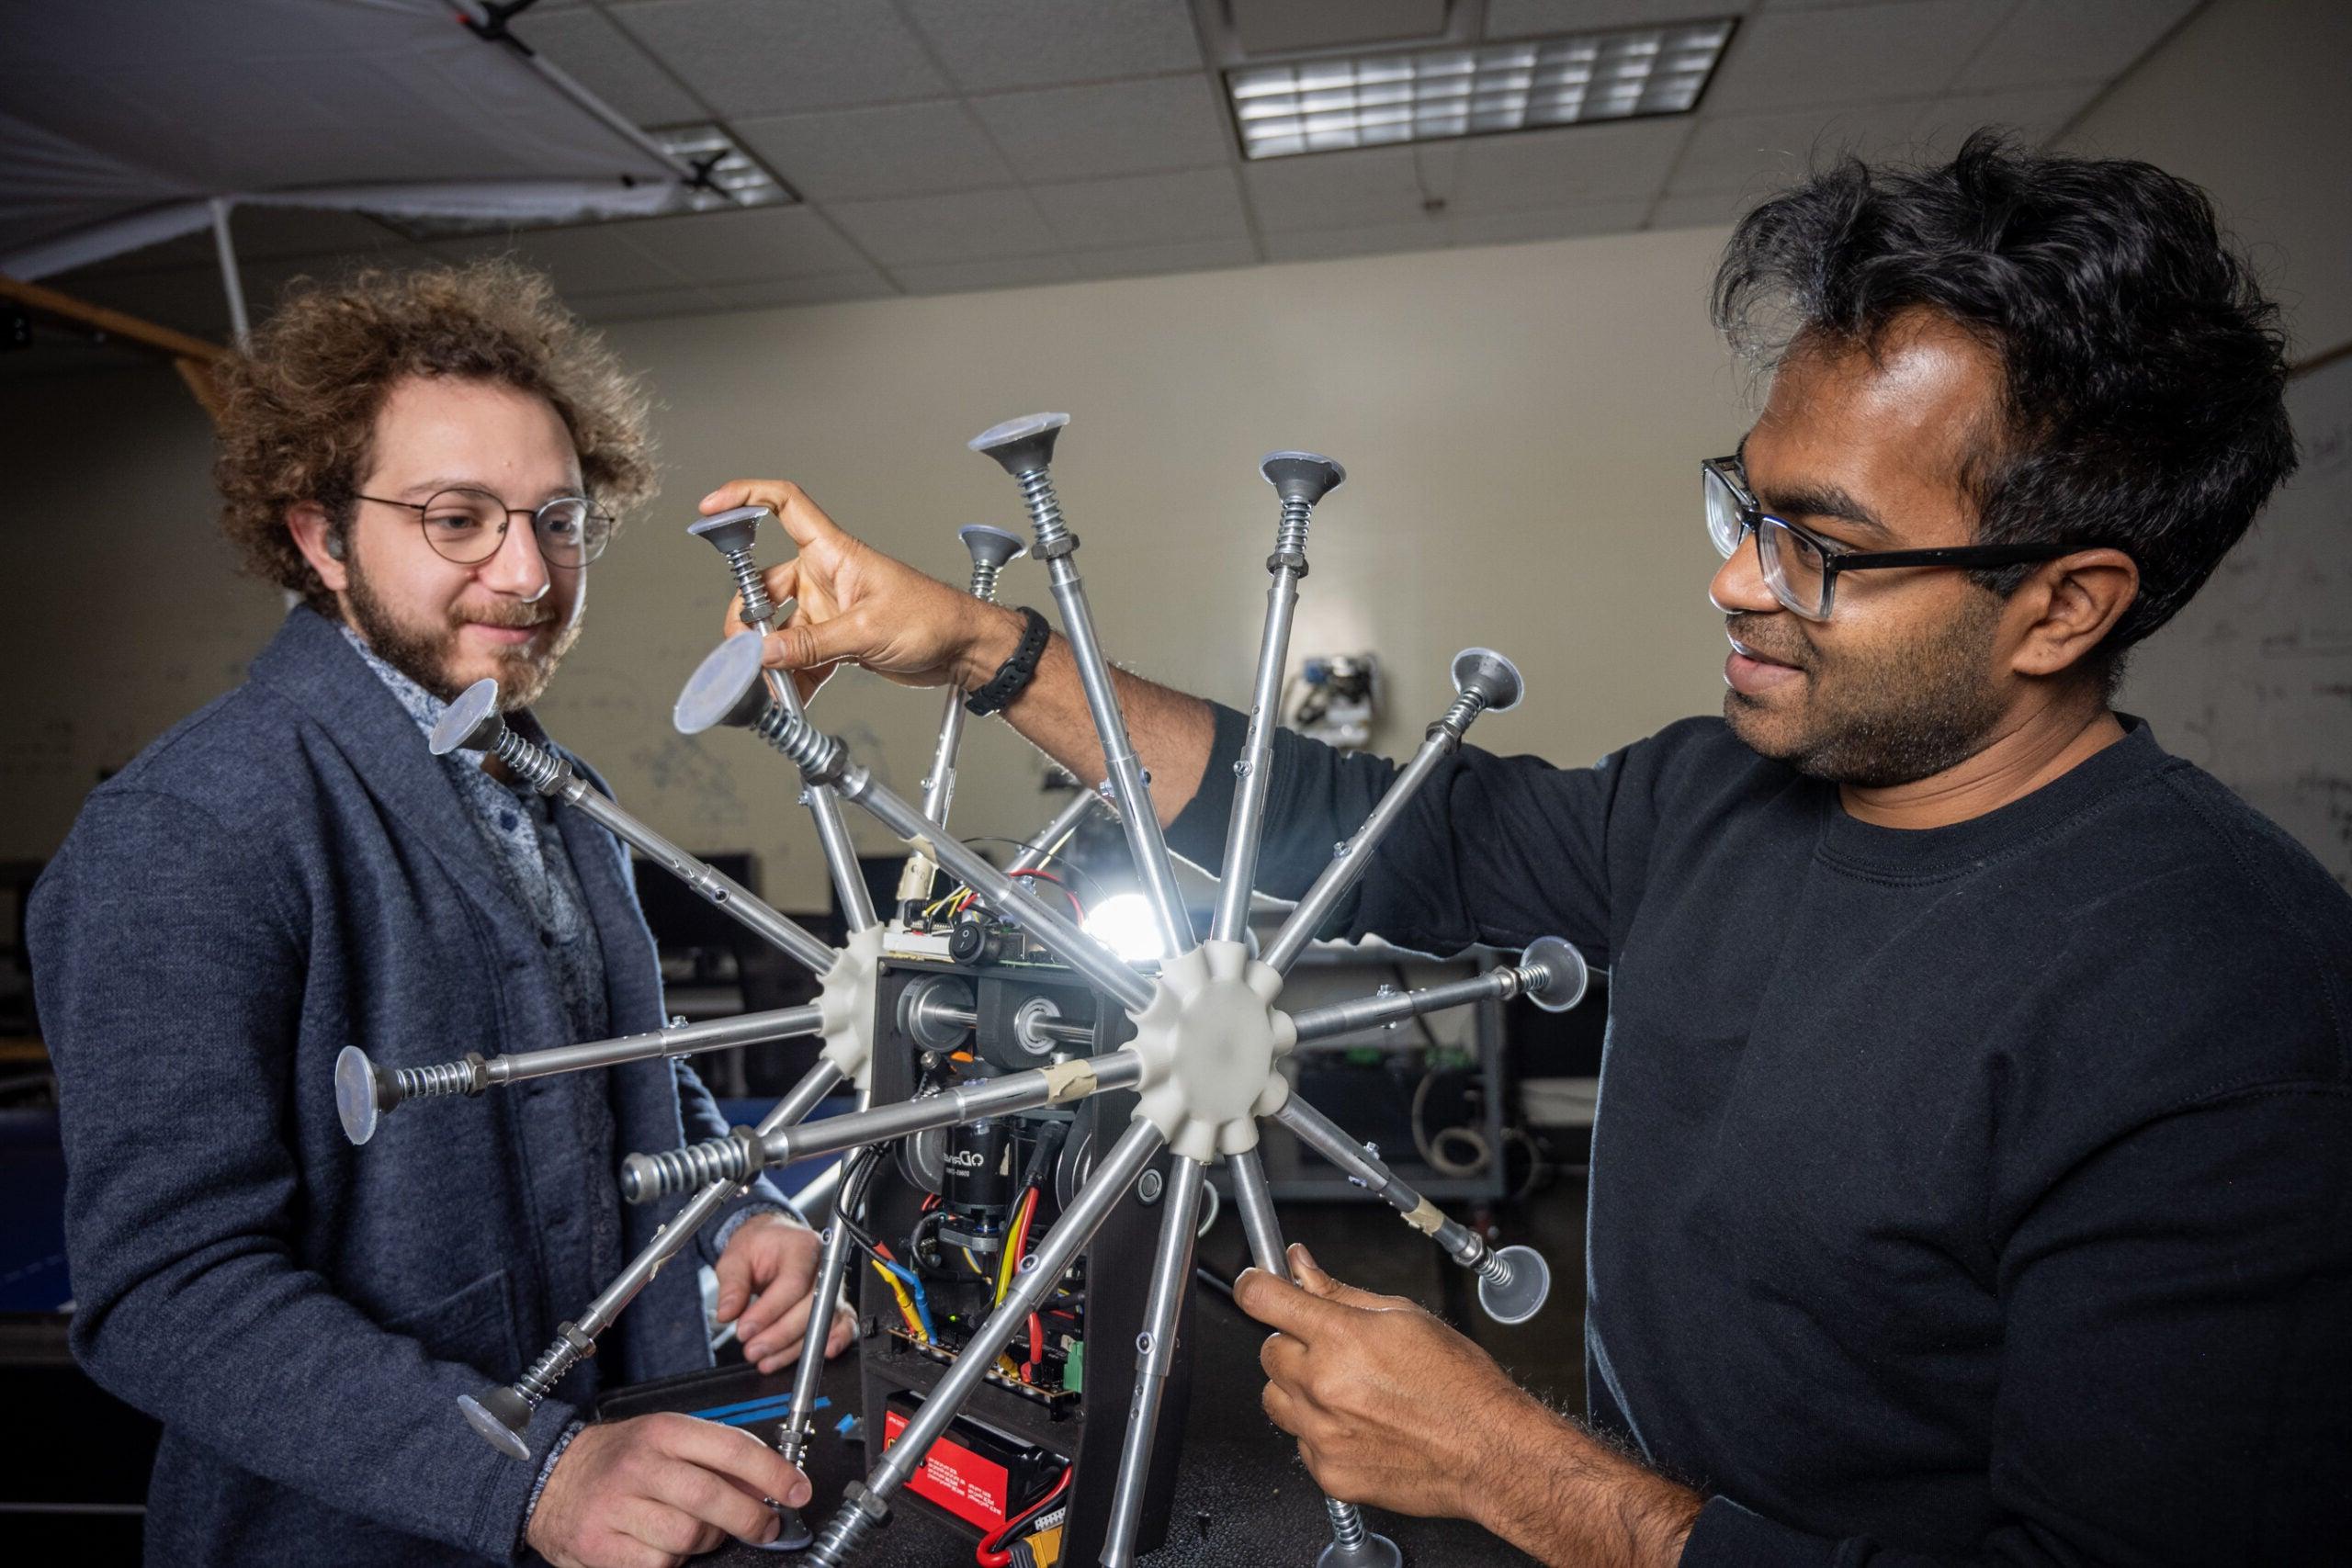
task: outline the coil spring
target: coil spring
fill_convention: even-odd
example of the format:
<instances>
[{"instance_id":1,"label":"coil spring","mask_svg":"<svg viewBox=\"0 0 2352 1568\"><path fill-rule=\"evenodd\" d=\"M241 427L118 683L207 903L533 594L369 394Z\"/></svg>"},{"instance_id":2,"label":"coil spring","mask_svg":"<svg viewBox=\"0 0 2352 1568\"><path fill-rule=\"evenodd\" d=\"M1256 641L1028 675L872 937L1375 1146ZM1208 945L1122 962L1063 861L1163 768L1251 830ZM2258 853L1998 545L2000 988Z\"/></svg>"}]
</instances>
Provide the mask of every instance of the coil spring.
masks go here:
<instances>
[{"instance_id":1,"label":"coil spring","mask_svg":"<svg viewBox=\"0 0 2352 1568\"><path fill-rule=\"evenodd\" d=\"M970 592L973 596L986 602L993 603L1001 567L992 563L974 562L970 582Z\"/></svg>"},{"instance_id":2,"label":"coil spring","mask_svg":"<svg viewBox=\"0 0 2352 1568\"><path fill-rule=\"evenodd\" d=\"M749 550L725 552L724 559L735 578L738 591L742 600L742 620L747 626L766 621L774 611L761 573Z\"/></svg>"},{"instance_id":3,"label":"coil spring","mask_svg":"<svg viewBox=\"0 0 2352 1568\"><path fill-rule=\"evenodd\" d=\"M628 1164L638 1178L635 1198L639 1201L695 1190L718 1181L741 1181L751 1174L749 1157L743 1147L732 1138L718 1138L656 1155L639 1156Z\"/></svg>"},{"instance_id":4,"label":"coil spring","mask_svg":"<svg viewBox=\"0 0 2352 1568\"><path fill-rule=\"evenodd\" d=\"M808 1559L810 1568L842 1568L875 1527L876 1520L853 1502L843 1505L820 1534Z\"/></svg>"},{"instance_id":5,"label":"coil spring","mask_svg":"<svg viewBox=\"0 0 2352 1568\"><path fill-rule=\"evenodd\" d=\"M473 1065L469 1062L458 1062L418 1067L395 1068L394 1077L398 1094L402 1101L425 1098L469 1094L474 1089Z\"/></svg>"},{"instance_id":6,"label":"coil spring","mask_svg":"<svg viewBox=\"0 0 2352 1568\"><path fill-rule=\"evenodd\" d=\"M1511 1283L1513 1272L1510 1263L1492 1251L1486 1251L1475 1267L1476 1272L1480 1279L1499 1288Z\"/></svg>"},{"instance_id":7,"label":"coil spring","mask_svg":"<svg viewBox=\"0 0 2352 1568\"><path fill-rule=\"evenodd\" d=\"M1327 1497L1325 1501L1331 1525L1334 1543L1345 1550L1351 1551L1361 1547L1365 1538L1365 1532L1359 1509L1353 1505Z\"/></svg>"},{"instance_id":8,"label":"coil spring","mask_svg":"<svg viewBox=\"0 0 2352 1568\"><path fill-rule=\"evenodd\" d=\"M1036 546L1042 548L1058 543L1068 533L1049 471L1044 468L1027 470L1016 478L1034 526Z\"/></svg>"},{"instance_id":9,"label":"coil spring","mask_svg":"<svg viewBox=\"0 0 2352 1568\"><path fill-rule=\"evenodd\" d=\"M1281 513L1274 550L1277 555L1293 552L1304 554L1315 502L1303 498L1285 497L1281 503Z\"/></svg>"},{"instance_id":10,"label":"coil spring","mask_svg":"<svg viewBox=\"0 0 2352 1568\"><path fill-rule=\"evenodd\" d=\"M502 734L495 746L495 753L514 773L543 793L551 789L562 776L563 765L552 753L508 729Z\"/></svg>"},{"instance_id":11,"label":"coil spring","mask_svg":"<svg viewBox=\"0 0 2352 1568\"><path fill-rule=\"evenodd\" d=\"M580 1353L568 1338L559 1338L525 1371L512 1386L534 1408L560 1378L578 1361Z\"/></svg>"},{"instance_id":12,"label":"coil spring","mask_svg":"<svg viewBox=\"0 0 2352 1568\"><path fill-rule=\"evenodd\" d=\"M753 732L794 762L807 778L819 783L829 781L838 771L843 750L840 741L804 719L786 713L780 705L771 705L753 725Z\"/></svg>"}]
</instances>

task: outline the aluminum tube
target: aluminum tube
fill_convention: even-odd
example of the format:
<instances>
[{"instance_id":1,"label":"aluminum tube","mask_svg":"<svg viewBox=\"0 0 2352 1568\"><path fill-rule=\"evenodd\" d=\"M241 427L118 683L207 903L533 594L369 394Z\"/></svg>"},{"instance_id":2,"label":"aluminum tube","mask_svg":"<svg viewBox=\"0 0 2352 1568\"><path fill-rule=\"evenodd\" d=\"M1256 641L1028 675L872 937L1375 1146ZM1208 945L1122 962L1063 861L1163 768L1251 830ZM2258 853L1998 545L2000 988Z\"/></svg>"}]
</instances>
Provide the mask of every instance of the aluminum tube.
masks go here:
<instances>
[{"instance_id":1,"label":"aluminum tube","mask_svg":"<svg viewBox=\"0 0 2352 1568\"><path fill-rule=\"evenodd\" d=\"M825 1231L811 1309L794 1377L791 1404L779 1447L786 1460L797 1466L806 1453L813 1429L814 1405L825 1360L824 1348L854 1250L847 1224L838 1216ZM860 1167L860 1171L843 1179L843 1190L853 1190L865 1168L879 1156L871 1148L851 1156L845 1164Z\"/></svg>"},{"instance_id":2,"label":"aluminum tube","mask_svg":"<svg viewBox=\"0 0 2352 1568\"><path fill-rule=\"evenodd\" d=\"M1374 1153L1295 1093L1275 1114L1276 1120L1363 1187L1381 1198L1460 1263L1474 1268L1487 1254L1485 1243L1474 1231L1443 1215L1418 1191L1399 1179Z\"/></svg>"},{"instance_id":3,"label":"aluminum tube","mask_svg":"<svg viewBox=\"0 0 2352 1568\"><path fill-rule=\"evenodd\" d=\"M226 299L230 312L233 344L243 349L249 338L250 327L247 305L231 230L232 203L217 197L209 201L212 232Z\"/></svg>"},{"instance_id":4,"label":"aluminum tube","mask_svg":"<svg viewBox=\"0 0 2352 1568\"><path fill-rule=\"evenodd\" d=\"M1297 600L1298 572L1285 564L1273 569L1242 755L1235 764L1238 781L1231 809L1225 863L1212 925L1213 939L1236 942L1244 940L1269 792L1269 765L1274 730L1279 727L1282 681Z\"/></svg>"},{"instance_id":5,"label":"aluminum tube","mask_svg":"<svg viewBox=\"0 0 2352 1568\"><path fill-rule=\"evenodd\" d=\"M1168 955L1174 957L1190 951L1197 942L1140 763L1135 754L1104 657L1096 638L1083 584L1071 556L1062 555L1048 561L1051 585L1104 756L1106 768L1137 873L1156 916Z\"/></svg>"},{"instance_id":6,"label":"aluminum tube","mask_svg":"<svg viewBox=\"0 0 2352 1568\"><path fill-rule=\"evenodd\" d=\"M974 1333L951 1368L866 1479L866 1489L884 1497L906 1480L983 1379L994 1359L1046 1297L1164 1142L1157 1128L1145 1120L1133 1121L1048 1233L1043 1244L1017 1271L1009 1295Z\"/></svg>"},{"instance_id":7,"label":"aluminum tube","mask_svg":"<svg viewBox=\"0 0 2352 1568\"><path fill-rule=\"evenodd\" d=\"M1356 998L1305 1010L1292 1015L1299 1042L1303 1043L1386 1024L1457 1007L1511 998L1521 989L1518 970L1505 966L1472 978L1394 994Z\"/></svg>"},{"instance_id":8,"label":"aluminum tube","mask_svg":"<svg viewBox=\"0 0 2352 1568\"><path fill-rule=\"evenodd\" d=\"M1075 1043L1087 1043L1093 1039L1095 1029L1093 1025L1039 1019L1023 1026L1043 1038ZM926 1019L968 1030L977 1028L979 1016L976 1010L928 1003L922 1009L922 1016Z\"/></svg>"},{"instance_id":9,"label":"aluminum tube","mask_svg":"<svg viewBox=\"0 0 2352 1568\"><path fill-rule=\"evenodd\" d=\"M906 1101L826 1119L794 1133L790 1126L762 1134L766 1164L780 1164L987 1117L1029 1110L1055 1102L1057 1087L1068 1092L1077 1063L1057 1068L1031 1070L1006 1075ZM1091 1083L1069 1095L1063 1104L1103 1091L1133 1088L1142 1077L1142 1059L1124 1049L1086 1059L1082 1066L1091 1070Z\"/></svg>"},{"instance_id":10,"label":"aluminum tube","mask_svg":"<svg viewBox=\"0 0 2352 1568\"><path fill-rule=\"evenodd\" d=\"M1104 1568L1128 1568L1135 1561L1134 1544L1148 1483L1151 1456L1168 1379L1173 1370L1180 1321L1192 1285L1197 1215L1206 1167L1180 1155L1171 1161L1170 1178L1163 1200L1162 1222L1147 1302L1144 1330L1138 1340L1136 1377L1110 1511L1110 1519L1100 1560Z\"/></svg>"},{"instance_id":11,"label":"aluminum tube","mask_svg":"<svg viewBox=\"0 0 2352 1568\"><path fill-rule=\"evenodd\" d=\"M836 793L831 787L804 781L805 797L848 930L854 933L876 924L876 916ZM762 676L773 702L793 719L805 721L805 711L796 684L786 671L763 668ZM752 614L750 581L746 580L744 612L764 637L780 628L789 617L795 602L788 599L782 607L769 602L765 614ZM741 558L745 571L752 570L747 553ZM758 597L766 599L763 587Z\"/></svg>"},{"instance_id":12,"label":"aluminum tube","mask_svg":"<svg viewBox=\"0 0 2352 1568\"><path fill-rule=\"evenodd\" d=\"M956 758L965 729L964 692L952 684L945 689L945 702L930 768L923 781L922 812L926 818L944 829L954 793ZM911 856L901 877L898 897L903 901L929 899L934 869L930 857L918 852Z\"/></svg>"},{"instance_id":13,"label":"aluminum tube","mask_svg":"<svg viewBox=\"0 0 2352 1568\"><path fill-rule=\"evenodd\" d=\"M1363 874L1371 854L1442 760L1459 744L1451 733L1434 728L1404 771L1400 773L1353 835L1340 846L1332 860L1289 916L1261 958L1278 973L1286 973L1338 904Z\"/></svg>"},{"instance_id":14,"label":"aluminum tube","mask_svg":"<svg viewBox=\"0 0 2352 1568\"><path fill-rule=\"evenodd\" d=\"M823 1028L820 1007L813 1005L771 1010L588 1043L502 1055L483 1063L484 1076L492 1085L508 1084L557 1074L662 1057L681 1056L817 1033Z\"/></svg>"},{"instance_id":15,"label":"aluminum tube","mask_svg":"<svg viewBox=\"0 0 2352 1568\"><path fill-rule=\"evenodd\" d=\"M1111 803L1098 792L1081 785L1074 795L1038 833L1026 841L1009 864L1006 872L1040 869L1052 855L1057 846L1096 808L1112 809Z\"/></svg>"},{"instance_id":16,"label":"aluminum tube","mask_svg":"<svg viewBox=\"0 0 2352 1568\"><path fill-rule=\"evenodd\" d=\"M716 1181L703 1188L684 1207L589 1305L575 1323L577 1330L592 1339L601 1335L668 1260L688 1247L696 1234L734 1196L740 1183ZM841 1078L839 1069L820 1060L762 1121L758 1129L764 1134L804 1119Z\"/></svg>"},{"instance_id":17,"label":"aluminum tube","mask_svg":"<svg viewBox=\"0 0 2352 1568\"><path fill-rule=\"evenodd\" d=\"M789 1201L808 1223L821 1229L820 1216L830 1213L837 1200L844 1162L833 1162L797 1191L786 1194Z\"/></svg>"},{"instance_id":18,"label":"aluminum tube","mask_svg":"<svg viewBox=\"0 0 2352 1568\"><path fill-rule=\"evenodd\" d=\"M707 863L688 853L608 799L576 774L563 783L560 793L567 802L664 866L716 907L820 976L831 969L839 955L834 949Z\"/></svg>"},{"instance_id":19,"label":"aluminum tube","mask_svg":"<svg viewBox=\"0 0 2352 1568\"><path fill-rule=\"evenodd\" d=\"M1016 883L959 840L938 831L904 800L862 768L852 768L842 783L842 791L912 847L932 854L949 874L973 888L996 912L1028 930L1064 962L1073 966L1132 1013L1148 1006L1155 987L1102 943L1042 900L1027 895Z\"/></svg>"}]
</instances>

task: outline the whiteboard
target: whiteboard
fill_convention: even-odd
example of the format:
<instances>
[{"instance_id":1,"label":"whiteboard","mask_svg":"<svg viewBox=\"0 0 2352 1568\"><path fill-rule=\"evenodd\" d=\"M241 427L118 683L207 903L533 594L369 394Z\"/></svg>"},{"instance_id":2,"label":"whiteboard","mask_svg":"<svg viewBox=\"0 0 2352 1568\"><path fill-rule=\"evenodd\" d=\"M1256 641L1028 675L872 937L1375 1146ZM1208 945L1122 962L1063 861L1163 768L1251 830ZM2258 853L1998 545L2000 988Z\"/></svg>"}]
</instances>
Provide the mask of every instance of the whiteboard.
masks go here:
<instances>
[{"instance_id":1,"label":"whiteboard","mask_svg":"<svg viewBox=\"0 0 2352 1568\"><path fill-rule=\"evenodd\" d=\"M2288 399L2303 465L2194 600L2133 656L2120 707L2146 718L2165 749L2201 765L2303 843L2341 883L2352 887L2352 357L2345 357L2290 382Z\"/></svg>"}]
</instances>

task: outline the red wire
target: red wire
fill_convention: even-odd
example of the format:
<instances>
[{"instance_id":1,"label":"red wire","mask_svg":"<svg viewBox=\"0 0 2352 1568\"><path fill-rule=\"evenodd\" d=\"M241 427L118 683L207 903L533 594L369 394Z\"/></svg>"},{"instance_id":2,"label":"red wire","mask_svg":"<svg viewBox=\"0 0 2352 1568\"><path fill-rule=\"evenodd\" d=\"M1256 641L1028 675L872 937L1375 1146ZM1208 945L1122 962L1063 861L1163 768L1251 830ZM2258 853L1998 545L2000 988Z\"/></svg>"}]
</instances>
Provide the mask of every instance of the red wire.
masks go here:
<instances>
[{"instance_id":1,"label":"red wire","mask_svg":"<svg viewBox=\"0 0 2352 1568\"><path fill-rule=\"evenodd\" d=\"M1023 868L1007 873L1010 877L1029 877L1049 882L1060 890L1072 906L1079 919L1085 919L1084 906L1076 894L1062 879L1051 873L1043 870Z\"/></svg>"},{"instance_id":2,"label":"red wire","mask_svg":"<svg viewBox=\"0 0 2352 1568\"><path fill-rule=\"evenodd\" d=\"M1028 1315L1028 1335L1031 1353L1030 1361L1024 1369L1024 1378L1029 1378L1035 1368L1045 1359L1045 1342L1040 1316L1034 1312Z\"/></svg>"},{"instance_id":3,"label":"red wire","mask_svg":"<svg viewBox=\"0 0 2352 1568\"><path fill-rule=\"evenodd\" d=\"M976 1559L982 1568L1009 1568L1012 1553L999 1549L1012 1532L1042 1514L1068 1488L1075 1466L1066 1465L1055 1484L1046 1495L1017 1517L981 1540L976 1551Z\"/></svg>"}]
</instances>

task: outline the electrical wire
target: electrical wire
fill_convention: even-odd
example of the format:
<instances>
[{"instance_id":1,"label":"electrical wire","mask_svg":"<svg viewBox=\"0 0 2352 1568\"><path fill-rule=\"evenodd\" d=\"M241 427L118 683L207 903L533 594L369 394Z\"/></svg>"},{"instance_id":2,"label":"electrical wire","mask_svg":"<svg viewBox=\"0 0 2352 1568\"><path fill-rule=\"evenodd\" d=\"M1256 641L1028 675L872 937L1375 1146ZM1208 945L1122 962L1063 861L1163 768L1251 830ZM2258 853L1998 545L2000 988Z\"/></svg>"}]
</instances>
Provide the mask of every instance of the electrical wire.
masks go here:
<instances>
[{"instance_id":1,"label":"electrical wire","mask_svg":"<svg viewBox=\"0 0 2352 1568\"><path fill-rule=\"evenodd\" d=\"M1068 1488L1074 1472L1074 1465L1065 1465L1054 1486L1035 1503L980 1541L974 1553L979 1568L1009 1568L1013 1555L1004 1548L1014 1533L1045 1514Z\"/></svg>"},{"instance_id":2,"label":"electrical wire","mask_svg":"<svg viewBox=\"0 0 2352 1568\"><path fill-rule=\"evenodd\" d=\"M1086 909L1077 894L1054 874L1038 869L1023 868L1008 873L1009 877L1037 879L1052 884L1070 904L1075 917L1082 922L1086 918Z\"/></svg>"}]
</instances>

